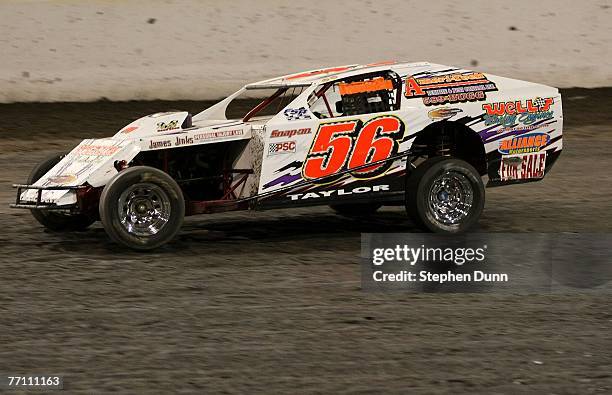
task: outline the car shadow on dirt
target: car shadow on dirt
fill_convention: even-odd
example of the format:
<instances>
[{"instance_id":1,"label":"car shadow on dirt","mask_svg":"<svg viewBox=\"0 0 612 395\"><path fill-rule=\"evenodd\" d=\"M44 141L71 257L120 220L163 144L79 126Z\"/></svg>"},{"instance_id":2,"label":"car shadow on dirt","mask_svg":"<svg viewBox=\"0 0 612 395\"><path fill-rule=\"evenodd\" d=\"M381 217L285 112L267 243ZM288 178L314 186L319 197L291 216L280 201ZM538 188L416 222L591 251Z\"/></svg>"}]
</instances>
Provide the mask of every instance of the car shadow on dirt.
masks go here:
<instances>
[{"instance_id":1,"label":"car shadow on dirt","mask_svg":"<svg viewBox=\"0 0 612 395\"><path fill-rule=\"evenodd\" d=\"M358 249L355 237L362 233L403 232L421 232L400 208L391 208L367 217L353 218L342 216L327 210L314 214L292 213L288 210L279 210L251 213L239 213L236 218L228 214L193 217L186 220L177 238L167 245L145 254L183 254L190 253L205 254L209 252L218 253L222 250L234 251L238 248L243 251L273 252L274 247L280 244L302 244L305 239L313 240L306 247L315 249L333 244L341 248L343 241L351 245L351 249ZM109 239L99 222L85 231L66 233L61 233L44 230L49 240L40 247L59 252L69 252L73 254L103 255L107 258L109 253L125 256L142 255L142 252L134 252L113 242Z\"/></svg>"}]
</instances>

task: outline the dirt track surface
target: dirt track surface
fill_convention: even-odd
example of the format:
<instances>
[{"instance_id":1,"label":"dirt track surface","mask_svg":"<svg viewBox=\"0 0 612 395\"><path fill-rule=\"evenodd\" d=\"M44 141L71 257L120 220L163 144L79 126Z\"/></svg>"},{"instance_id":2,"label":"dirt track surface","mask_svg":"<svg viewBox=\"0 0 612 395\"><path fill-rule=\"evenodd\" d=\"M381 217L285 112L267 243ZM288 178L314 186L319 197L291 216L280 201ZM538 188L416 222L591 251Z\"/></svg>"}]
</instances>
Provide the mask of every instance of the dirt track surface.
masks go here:
<instances>
[{"instance_id":1,"label":"dirt track surface","mask_svg":"<svg viewBox=\"0 0 612 395\"><path fill-rule=\"evenodd\" d=\"M64 374L66 393L168 393L255 392L513 393L610 393L612 389L612 317L609 294L579 292L563 295L441 294L364 293L360 288L360 232L413 232L415 228L399 208L386 208L372 218L356 221L337 216L325 208L214 215L188 219L177 241L153 253L129 253L110 242L99 224L84 232L65 234L45 232L26 212L7 208L14 196L10 183L24 181L31 167L48 153L72 147L83 137L108 135L139 115L170 108L184 108L195 112L205 104L192 102L153 102L85 104L1 105L3 146L0 156L0 228L2 279L0 283L0 373ZM590 90L564 90L565 129L563 156L545 180L539 183L487 190L487 203L479 230L489 232L611 232L611 197L612 89Z\"/></svg>"}]
</instances>

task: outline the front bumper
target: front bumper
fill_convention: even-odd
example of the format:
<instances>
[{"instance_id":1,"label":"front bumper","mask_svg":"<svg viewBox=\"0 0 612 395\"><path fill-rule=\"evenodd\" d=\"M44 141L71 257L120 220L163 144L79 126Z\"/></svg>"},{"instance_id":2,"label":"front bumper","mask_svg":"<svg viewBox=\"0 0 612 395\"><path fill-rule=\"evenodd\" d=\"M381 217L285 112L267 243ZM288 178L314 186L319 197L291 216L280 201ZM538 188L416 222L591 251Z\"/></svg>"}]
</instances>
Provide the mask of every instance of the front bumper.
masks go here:
<instances>
[{"instance_id":1,"label":"front bumper","mask_svg":"<svg viewBox=\"0 0 612 395\"><path fill-rule=\"evenodd\" d=\"M69 191L76 191L77 197L91 187L85 186L44 186L46 187L24 184L13 184L13 188L17 188L17 194L15 203L10 205L11 208L33 209L42 210L58 210L75 209L79 205L76 203L64 205L58 205L55 203L44 202L41 200L43 191L56 191L60 190ZM23 192L29 190L35 190L37 191L35 200L26 200L21 198Z\"/></svg>"}]
</instances>

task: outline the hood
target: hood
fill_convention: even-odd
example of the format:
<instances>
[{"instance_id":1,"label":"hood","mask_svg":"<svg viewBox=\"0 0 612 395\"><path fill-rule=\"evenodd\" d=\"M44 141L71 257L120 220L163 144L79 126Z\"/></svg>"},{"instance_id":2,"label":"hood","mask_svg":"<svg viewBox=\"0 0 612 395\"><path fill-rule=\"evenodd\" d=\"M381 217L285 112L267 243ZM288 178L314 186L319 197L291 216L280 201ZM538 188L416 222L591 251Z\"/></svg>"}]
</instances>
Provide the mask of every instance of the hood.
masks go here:
<instances>
[{"instance_id":1,"label":"hood","mask_svg":"<svg viewBox=\"0 0 612 395\"><path fill-rule=\"evenodd\" d=\"M43 176L32 185L44 187L77 186L87 183L95 187L104 185L117 171L114 166L114 162L119 158L129 160L133 159L140 151L140 146L129 140L119 140L111 138L104 139L88 139L84 140ZM44 190L41 195L41 201L61 205L76 203L76 195L74 191L64 190ZM27 190L22 193L21 199L30 201L36 200L37 190Z\"/></svg>"},{"instance_id":2,"label":"hood","mask_svg":"<svg viewBox=\"0 0 612 395\"><path fill-rule=\"evenodd\" d=\"M110 138L84 140L33 185L42 187L55 186L80 186L86 183L94 187L103 187L117 172L115 161L122 160L129 162L141 151L178 148L238 140L251 139L251 126L237 120L202 121L193 126L189 112L174 111L149 115L132 122ZM74 190L43 190L40 201L60 205L76 203L76 194ZM21 198L27 201L36 201L37 190L30 190L23 191Z\"/></svg>"},{"instance_id":3,"label":"hood","mask_svg":"<svg viewBox=\"0 0 612 395\"><path fill-rule=\"evenodd\" d=\"M192 127L191 120L191 115L185 111L169 111L167 112L161 112L145 116L134 121L123 128L112 137L119 139L126 139L139 138L149 136L175 133Z\"/></svg>"}]
</instances>

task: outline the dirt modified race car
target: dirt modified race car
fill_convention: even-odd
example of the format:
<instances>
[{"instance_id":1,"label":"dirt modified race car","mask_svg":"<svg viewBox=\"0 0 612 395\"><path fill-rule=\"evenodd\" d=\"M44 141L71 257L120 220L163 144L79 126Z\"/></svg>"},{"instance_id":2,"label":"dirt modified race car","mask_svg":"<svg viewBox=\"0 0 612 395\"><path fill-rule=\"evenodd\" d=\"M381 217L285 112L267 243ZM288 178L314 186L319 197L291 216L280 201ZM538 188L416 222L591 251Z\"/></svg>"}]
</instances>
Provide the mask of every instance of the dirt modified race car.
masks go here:
<instances>
[{"instance_id":1,"label":"dirt modified race car","mask_svg":"<svg viewBox=\"0 0 612 395\"><path fill-rule=\"evenodd\" d=\"M153 249L173 239L177 234L185 216L224 211L281 208L311 205L328 205L342 215L370 215L383 205L404 205L411 218L425 230L451 233L465 231L478 221L485 202L484 184L496 186L542 180L562 151L562 101L556 88L438 64L382 62L374 64L341 66L288 75L246 85L242 89L197 115L176 111L152 114L134 121L109 138L83 140L72 152L47 158L32 171L26 184L18 184L15 207L28 209L43 226L55 230L83 229L100 219L108 235L117 242L139 250ZM239 119L226 119L226 109L235 99L252 92L266 98Z\"/></svg>"}]
</instances>

